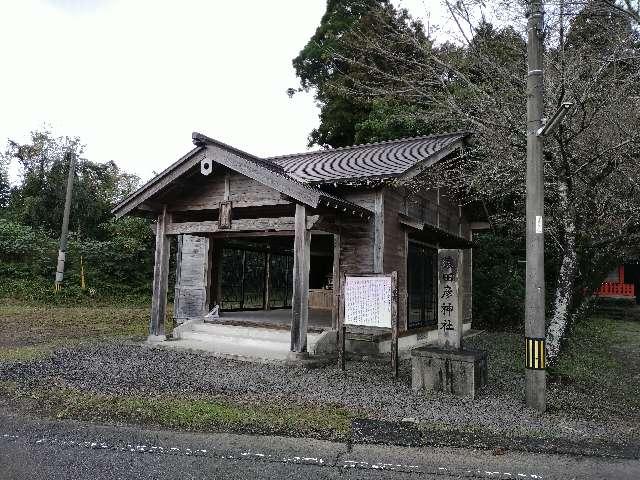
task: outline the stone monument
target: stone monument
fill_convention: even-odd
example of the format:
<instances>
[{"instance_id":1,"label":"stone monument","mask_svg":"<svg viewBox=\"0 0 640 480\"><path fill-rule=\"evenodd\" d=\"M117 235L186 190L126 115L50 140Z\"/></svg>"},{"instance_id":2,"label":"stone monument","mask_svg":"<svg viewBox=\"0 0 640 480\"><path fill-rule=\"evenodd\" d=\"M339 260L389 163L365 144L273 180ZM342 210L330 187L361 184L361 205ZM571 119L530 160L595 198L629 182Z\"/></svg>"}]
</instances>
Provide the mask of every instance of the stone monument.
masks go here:
<instances>
[{"instance_id":1,"label":"stone monument","mask_svg":"<svg viewBox=\"0 0 640 480\"><path fill-rule=\"evenodd\" d=\"M442 391L457 395L474 397L477 389L486 384L487 378L487 369L486 352L463 348L462 341L464 313L464 296L462 276L464 266L462 250L453 249L438 249L438 295L437 299L438 319L438 331L437 344L412 349L412 386L413 390Z\"/></svg>"}]
</instances>

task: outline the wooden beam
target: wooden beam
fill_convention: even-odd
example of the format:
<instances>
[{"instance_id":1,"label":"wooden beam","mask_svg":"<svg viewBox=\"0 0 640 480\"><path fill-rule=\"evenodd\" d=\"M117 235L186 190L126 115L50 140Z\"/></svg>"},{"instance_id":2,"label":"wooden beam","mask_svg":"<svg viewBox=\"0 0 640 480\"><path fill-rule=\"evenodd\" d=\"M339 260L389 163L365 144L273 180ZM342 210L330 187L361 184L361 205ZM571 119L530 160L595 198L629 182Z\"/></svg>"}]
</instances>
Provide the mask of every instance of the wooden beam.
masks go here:
<instances>
[{"instance_id":1,"label":"wooden beam","mask_svg":"<svg viewBox=\"0 0 640 480\"><path fill-rule=\"evenodd\" d=\"M174 212L193 211L198 210L218 210L220 201L202 201L195 203L183 202L171 204L171 211ZM267 207L285 205L291 205L291 202L279 199L262 199L258 200L234 200L233 206L237 209L240 208Z\"/></svg>"},{"instance_id":2,"label":"wooden beam","mask_svg":"<svg viewBox=\"0 0 640 480\"><path fill-rule=\"evenodd\" d=\"M211 280L212 283L211 290L212 301L211 306L220 305L222 300L222 258L223 244L221 239L210 238L211 262L212 267Z\"/></svg>"},{"instance_id":3,"label":"wooden beam","mask_svg":"<svg viewBox=\"0 0 640 480\"><path fill-rule=\"evenodd\" d=\"M285 176L282 172L275 171L275 165L273 170L268 168L264 162L260 162L259 159L245 158L227 148L224 148L216 144L208 143L203 155L199 158L207 158L216 163L220 164L252 179L264 185L287 195L304 204L314 208L318 206L321 194L321 192L317 191Z\"/></svg>"},{"instance_id":4,"label":"wooden beam","mask_svg":"<svg viewBox=\"0 0 640 480\"><path fill-rule=\"evenodd\" d=\"M382 189L376 192L375 199L374 235L373 266L374 273L383 273L384 243L384 190Z\"/></svg>"},{"instance_id":5,"label":"wooden beam","mask_svg":"<svg viewBox=\"0 0 640 480\"><path fill-rule=\"evenodd\" d=\"M275 218L239 219L233 221L230 228L220 228L218 221L187 222L173 223L169 223L166 228L166 234L170 235L189 234L200 234L236 232L267 232L271 231L282 232L293 232L295 229L295 221L294 217L281 217ZM314 220L318 216L309 216L307 222L312 225L316 223Z\"/></svg>"},{"instance_id":6,"label":"wooden beam","mask_svg":"<svg viewBox=\"0 0 640 480\"><path fill-rule=\"evenodd\" d=\"M229 201L230 199L230 175L228 169L225 173L224 182L224 201Z\"/></svg>"},{"instance_id":7,"label":"wooden beam","mask_svg":"<svg viewBox=\"0 0 640 480\"><path fill-rule=\"evenodd\" d=\"M128 197L115 207L112 210L117 219L125 215L135 208L141 203L145 201L188 171L191 168L200 162L201 156L197 154L204 150L202 147L196 147L164 171L159 174L146 184Z\"/></svg>"},{"instance_id":8,"label":"wooden beam","mask_svg":"<svg viewBox=\"0 0 640 480\"><path fill-rule=\"evenodd\" d=\"M310 257L309 253L311 233L306 227L307 220L306 209L304 205L296 204L295 225L294 255L293 278L292 314L291 333L291 351L295 354L304 354L307 350L308 299L308 293Z\"/></svg>"},{"instance_id":9,"label":"wooden beam","mask_svg":"<svg viewBox=\"0 0 640 480\"><path fill-rule=\"evenodd\" d=\"M164 327L164 323L166 315L167 299L168 272L169 268L169 252L170 240L166 232L167 225L170 220L170 216L167 212L165 204L162 212L158 217L156 231L156 241L154 271L151 314L149 330L149 340L161 341L165 335Z\"/></svg>"},{"instance_id":10,"label":"wooden beam","mask_svg":"<svg viewBox=\"0 0 640 480\"><path fill-rule=\"evenodd\" d=\"M470 230L488 230L492 227L491 226L489 222L472 222L469 224Z\"/></svg>"},{"instance_id":11,"label":"wooden beam","mask_svg":"<svg viewBox=\"0 0 640 480\"><path fill-rule=\"evenodd\" d=\"M230 229L220 229L218 221L187 222L175 223L170 223L167 227L166 233L171 235L184 234L206 233L229 232L244 232L267 231L271 230L278 231L294 231L294 217L281 217L279 218L238 219L233 221Z\"/></svg>"},{"instance_id":12,"label":"wooden beam","mask_svg":"<svg viewBox=\"0 0 640 480\"><path fill-rule=\"evenodd\" d=\"M334 241L333 250L333 290L332 319L332 329L337 329L339 320L340 289L340 253L341 249L340 244L341 239L339 234L334 234L333 237Z\"/></svg>"}]
</instances>

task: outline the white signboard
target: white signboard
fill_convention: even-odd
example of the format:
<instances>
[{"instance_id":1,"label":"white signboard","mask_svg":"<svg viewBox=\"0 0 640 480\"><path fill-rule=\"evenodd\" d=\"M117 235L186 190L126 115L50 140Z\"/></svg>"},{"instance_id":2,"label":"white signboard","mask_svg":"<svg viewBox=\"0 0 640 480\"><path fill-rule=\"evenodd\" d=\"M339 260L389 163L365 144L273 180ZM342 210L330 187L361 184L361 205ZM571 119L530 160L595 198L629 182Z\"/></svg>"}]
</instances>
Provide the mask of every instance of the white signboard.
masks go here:
<instances>
[{"instance_id":1,"label":"white signboard","mask_svg":"<svg viewBox=\"0 0 640 480\"><path fill-rule=\"evenodd\" d=\"M347 276L345 280L344 293L344 324L372 327L392 328L391 317L392 287L391 278L387 276Z\"/></svg>"}]
</instances>

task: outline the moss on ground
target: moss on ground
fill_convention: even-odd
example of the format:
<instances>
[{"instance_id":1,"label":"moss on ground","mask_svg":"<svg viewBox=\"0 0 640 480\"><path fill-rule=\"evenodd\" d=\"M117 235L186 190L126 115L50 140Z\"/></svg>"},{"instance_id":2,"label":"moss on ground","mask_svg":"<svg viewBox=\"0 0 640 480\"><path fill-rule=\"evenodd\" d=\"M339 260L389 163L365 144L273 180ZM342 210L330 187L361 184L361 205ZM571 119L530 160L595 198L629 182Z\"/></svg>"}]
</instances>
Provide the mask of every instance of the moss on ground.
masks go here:
<instances>
[{"instance_id":1,"label":"moss on ground","mask_svg":"<svg viewBox=\"0 0 640 480\"><path fill-rule=\"evenodd\" d=\"M223 431L297 435L346 440L349 435L354 414L343 408L331 405L321 406L284 405L279 403L239 403L224 399L189 396L107 395L61 387L26 388L14 382L0 382L0 395L21 403L21 407L55 418L67 418L103 422L119 422L150 425L166 428L194 431Z\"/></svg>"},{"instance_id":2,"label":"moss on ground","mask_svg":"<svg viewBox=\"0 0 640 480\"><path fill-rule=\"evenodd\" d=\"M613 319L600 315L593 315L573 325L569 339L565 344L556 364L550 371L550 380L556 392L557 408L576 414L584 413L589 416L617 416L621 418L637 418L640 411L640 322ZM576 403L574 399L583 397L589 401ZM563 389L575 395L560 394Z\"/></svg>"}]
</instances>

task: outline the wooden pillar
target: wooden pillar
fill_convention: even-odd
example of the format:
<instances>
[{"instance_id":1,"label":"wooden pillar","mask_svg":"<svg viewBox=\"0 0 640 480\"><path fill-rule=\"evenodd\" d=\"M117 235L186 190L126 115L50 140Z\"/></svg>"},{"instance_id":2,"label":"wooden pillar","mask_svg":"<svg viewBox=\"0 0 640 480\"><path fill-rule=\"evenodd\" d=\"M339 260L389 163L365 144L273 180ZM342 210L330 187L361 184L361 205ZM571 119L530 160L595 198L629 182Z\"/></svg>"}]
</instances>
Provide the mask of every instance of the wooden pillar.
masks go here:
<instances>
[{"instance_id":1,"label":"wooden pillar","mask_svg":"<svg viewBox=\"0 0 640 480\"><path fill-rule=\"evenodd\" d=\"M270 288L271 278L270 267L271 253L267 252L265 256L265 266L264 285L264 289L263 310L270 310L270 293L271 295Z\"/></svg>"},{"instance_id":2,"label":"wooden pillar","mask_svg":"<svg viewBox=\"0 0 640 480\"><path fill-rule=\"evenodd\" d=\"M333 297L332 306L332 329L337 329L338 327L340 296L340 253L341 249L340 244L340 234L334 234L333 239L334 243L333 248L333 289L332 293Z\"/></svg>"},{"instance_id":3,"label":"wooden pillar","mask_svg":"<svg viewBox=\"0 0 640 480\"><path fill-rule=\"evenodd\" d=\"M384 242L384 232L385 228L384 223L384 190L376 192L375 202L374 233L373 269L374 273L383 273L384 268L383 263L385 247Z\"/></svg>"},{"instance_id":4,"label":"wooden pillar","mask_svg":"<svg viewBox=\"0 0 640 480\"><path fill-rule=\"evenodd\" d=\"M210 259L209 280L210 284L209 291L209 309L216 305L220 305L221 301L222 259L222 239L218 238L210 237L209 241L210 245L209 249L210 253Z\"/></svg>"},{"instance_id":5,"label":"wooden pillar","mask_svg":"<svg viewBox=\"0 0 640 480\"><path fill-rule=\"evenodd\" d=\"M162 213L158 217L156 228L156 241L154 271L151 314L149 330L149 341L161 341L165 340L164 322L166 315L169 260L169 237L166 233L166 227L170 220L170 215L166 210L166 205L164 205Z\"/></svg>"},{"instance_id":6,"label":"wooden pillar","mask_svg":"<svg viewBox=\"0 0 640 480\"><path fill-rule=\"evenodd\" d=\"M624 264L621 264L619 267L618 273L619 281L620 284L624 284L625 282L624 268Z\"/></svg>"},{"instance_id":7,"label":"wooden pillar","mask_svg":"<svg viewBox=\"0 0 640 480\"><path fill-rule=\"evenodd\" d=\"M307 350L308 299L308 293L310 257L310 241L311 235L306 226L306 207L297 203L295 215L295 229L294 252L292 310L291 337L291 352L294 354L304 354Z\"/></svg>"}]
</instances>

